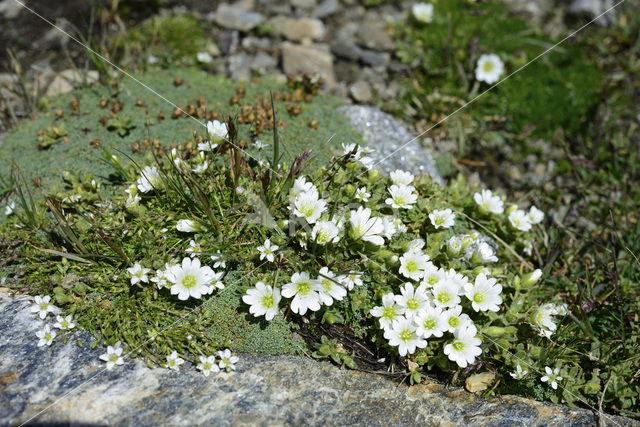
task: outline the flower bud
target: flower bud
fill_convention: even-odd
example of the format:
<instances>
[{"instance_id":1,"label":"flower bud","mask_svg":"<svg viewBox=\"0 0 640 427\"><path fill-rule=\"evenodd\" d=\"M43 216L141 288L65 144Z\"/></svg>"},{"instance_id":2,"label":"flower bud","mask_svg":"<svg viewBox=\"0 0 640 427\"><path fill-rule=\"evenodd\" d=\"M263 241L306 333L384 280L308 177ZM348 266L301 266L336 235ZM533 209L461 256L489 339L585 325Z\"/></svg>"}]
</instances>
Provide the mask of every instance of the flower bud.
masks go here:
<instances>
[{"instance_id":1,"label":"flower bud","mask_svg":"<svg viewBox=\"0 0 640 427\"><path fill-rule=\"evenodd\" d=\"M526 288L536 283L542 276L542 271L539 269L534 270L534 271L527 274L522 277L521 284L522 287Z\"/></svg>"},{"instance_id":2,"label":"flower bud","mask_svg":"<svg viewBox=\"0 0 640 427\"><path fill-rule=\"evenodd\" d=\"M482 331L486 334L492 337L500 337L506 334L506 329L503 327L493 326L491 326Z\"/></svg>"},{"instance_id":3,"label":"flower bud","mask_svg":"<svg viewBox=\"0 0 640 427\"><path fill-rule=\"evenodd\" d=\"M516 210L517 210L518 207L515 205L510 205L505 212L507 216L509 215Z\"/></svg>"},{"instance_id":4,"label":"flower bud","mask_svg":"<svg viewBox=\"0 0 640 427\"><path fill-rule=\"evenodd\" d=\"M452 257L459 257L462 250L462 247L463 243L461 238L457 236L453 236L448 240L447 245L447 254Z\"/></svg>"},{"instance_id":5,"label":"flower bud","mask_svg":"<svg viewBox=\"0 0 640 427\"><path fill-rule=\"evenodd\" d=\"M343 194L347 196L351 196L354 194L355 190L354 186L350 184L347 184L347 185L343 187Z\"/></svg>"},{"instance_id":6,"label":"flower bud","mask_svg":"<svg viewBox=\"0 0 640 427\"><path fill-rule=\"evenodd\" d=\"M370 169L368 173L369 177L368 179L369 183L373 184L379 178L380 174L379 170L377 169Z\"/></svg>"},{"instance_id":7,"label":"flower bud","mask_svg":"<svg viewBox=\"0 0 640 427\"><path fill-rule=\"evenodd\" d=\"M200 228L199 224L194 221L187 219L182 219L177 222L176 230L183 232L194 232L199 230Z\"/></svg>"}]
</instances>

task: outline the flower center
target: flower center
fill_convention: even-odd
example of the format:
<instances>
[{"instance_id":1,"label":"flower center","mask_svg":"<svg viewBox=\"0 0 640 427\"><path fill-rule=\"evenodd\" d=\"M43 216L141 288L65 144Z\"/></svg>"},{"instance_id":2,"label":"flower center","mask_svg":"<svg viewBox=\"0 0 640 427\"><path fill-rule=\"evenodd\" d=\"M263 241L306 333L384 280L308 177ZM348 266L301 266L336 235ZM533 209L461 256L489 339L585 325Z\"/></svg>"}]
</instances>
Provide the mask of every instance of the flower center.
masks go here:
<instances>
[{"instance_id":1,"label":"flower center","mask_svg":"<svg viewBox=\"0 0 640 427\"><path fill-rule=\"evenodd\" d=\"M109 357L109 361L115 363L117 361L118 357L116 354L111 354Z\"/></svg>"},{"instance_id":2,"label":"flower center","mask_svg":"<svg viewBox=\"0 0 640 427\"><path fill-rule=\"evenodd\" d=\"M447 304L451 299L451 298L448 292L444 291L438 293L437 297L436 297L439 303L440 302L442 304Z\"/></svg>"},{"instance_id":3,"label":"flower center","mask_svg":"<svg viewBox=\"0 0 640 427\"><path fill-rule=\"evenodd\" d=\"M392 320L396 318L397 315L396 310L394 306L383 307L383 312L382 317L388 320Z\"/></svg>"},{"instance_id":4,"label":"flower center","mask_svg":"<svg viewBox=\"0 0 640 427\"><path fill-rule=\"evenodd\" d=\"M442 225L444 222L444 218L441 216L439 216L435 218L435 224L438 225Z\"/></svg>"},{"instance_id":5,"label":"flower center","mask_svg":"<svg viewBox=\"0 0 640 427\"><path fill-rule=\"evenodd\" d=\"M432 330L436 328L436 324L437 324L436 320L433 318L429 318L424 320L423 325L424 329L428 330Z\"/></svg>"},{"instance_id":6,"label":"flower center","mask_svg":"<svg viewBox=\"0 0 640 427\"><path fill-rule=\"evenodd\" d=\"M452 344L453 348L458 352L462 351L465 347L465 345L464 343L460 341L457 341Z\"/></svg>"},{"instance_id":7,"label":"flower center","mask_svg":"<svg viewBox=\"0 0 640 427\"><path fill-rule=\"evenodd\" d=\"M406 263L406 270L411 273L413 273L417 271L418 267L416 262L412 260Z\"/></svg>"},{"instance_id":8,"label":"flower center","mask_svg":"<svg viewBox=\"0 0 640 427\"><path fill-rule=\"evenodd\" d=\"M493 63L489 62L485 62L483 66L483 70L486 72L490 72L492 71L494 67Z\"/></svg>"},{"instance_id":9,"label":"flower center","mask_svg":"<svg viewBox=\"0 0 640 427\"><path fill-rule=\"evenodd\" d=\"M477 303L481 303L485 300L485 296L484 294L480 292L476 292L473 296L473 301Z\"/></svg>"},{"instance_id":10,"label":"flower center","mask_svg":"<svg viewBox=\"0 0 640 427\"><path fill-rule=\"evenodd\" d=\"M210 370L211 368L211 364L209 362L205 362L204 364L203 362L203 366L204 370Z\"/></svg>"},{"instance_id":11,"label":"flower center","mask_svg":"<svg viewBox=\"0 0 640 427\"><path fill-rule=\"evenodd\" d=\"M459 326L460 322L458 317L454 316L453 316L449 318L448 321L449 326L453 328L457 328Z\"/></svg>"},{"instance_id":12,"label":"flower center","mask_svg":"<svg viewBox=\"0 0 640 427\"><path fill-rule=\"evenodd\" d=\"M413 311L414 310L418 309L419 305L419 302L414 298L416 297L411 297L413 298L408 299L406 303L408 309Z\"/></svg>"},{"instance_id":13,"label":"flower center","mask_svg":"<svg viewBox=\"0 0 640 427\"><path fill-rule=\"evenodd\" d=\"M191 274L188 274L183 277L181 284L182 282L183 287L187 289L191 289L195 287L197 283L197 280L195 276Z\"/></svg>"},{"instance_id":14,"label":"flower center","mask_svg":"<svg viewBox=\"0 0 640 427\"><path fill-rule=\"evenodd\" d=\"M314 209L312 205L304 205L300 208L300 212L307 218L312 216L314 212Z\"/></svg>"},{"instance_id":15,"label":"flower center","mask_svg":"<svg viewBox=\"0 0 640 427\"><path fill-rule=\"evenodd\" d=\"M426 281L428 284L432 285L432 286L438 282L438 277L433 275L429 276L427 276Z\"/></svg>"},{"instance_id":16,"label":"flower center","mask_svg":"<svg viewBox=\"0 0 640 427\"><path fill-rule=\"evenodd\" d=\"M308 295L311 290L311 286L310 282L304 281L306 282L301 282L297 283L296 289L298 294L304 296Z\"/></svg>"},{"instance_id":17,"label":"flower center","mask_svg":"<svg viewBox=\"0 0 640 427\"><path fill-rule=\"evenodd\" d=\"M358 237L362 237L366 232L366 228L364 226L360 225L357 226L353 228L356 234Z\"/></svg>"},{"instance_id":18,"label":"flower center","mask_svg":"<svg viewBox=\"0 0 640 427\"><path fill-rule=\"evenodd\" d=\"M332 284L330 280L326 279L323 279L321 283L324 285L326 291L329 292L330 292L332 288Z\"/></svg>"},{"instance_id":19,"label":"flower center","mask_svg":"<svg viewBox=\"0 0 640 427\"><path fill-rule=\"evenodd\" d=\"M268 295L264 295L261 300L261 304L263 307L268 309L273 307L274 305L274 298L272 294L266 294Z\"/></svg>"},{"instance_id":20,"label":"flower center","mask_svg":"<svg viewBox=\"0 0 640 427\"><path fill-rule=\"evenodd\" d=\"M490 203L489 201L485 201L484 200L483 205L484 210L490 210Z\"/></svg>"},{"instance_id":21,"label":"flower center","mask_svg":"<svg viewBox=\"0 0 640 427\"><path fill-rule=\"evenodd\" d=\"M51 335L50 333L46 333L45 336L45 340L47 340L47 341L51 339Z\"/></svg>"},{"instance_id":22,"label":"flower center","mask_svg":"<svg viewBox=\"0 0 640 427\"><path fill-rule=\"evenodd\" d=\"M399 339L403 341L403 342L407 342L412 340L414 335L413 331L412 331L409 329L403 329L399 334Z\"/></svg>"},{"instance_id":23,"label":"flower center","mask_svg":"<svg viewBox=\"0 0 640 427\"><path fill-rule=\"evenodd\" d=\"M395 204L401 206L406 204L406 200L404 196L398 195L393 198Z\"/></svg>"},{"instance_id":24,"label":"flower center","mask_svg":"<svg viewBox=\"0 0 640 427\"><path fill-rule=\"evenodd\" d=\"M323 230L324 231L320 231L317 235L317 242L322 243L326 243L329 239L329 234L328 232Z\"/></svg>"},{"instance_id":25,"label":"flower center","mask_svg":"<svg viewBox=\"0 0 640 427\"><path fill-rule=\"evenodd\" d=\"M40 310L44 311L47 310L48 306L48 304L46 303L42 303L44 304L40 304Z\"/></svg>"}]
</instances>

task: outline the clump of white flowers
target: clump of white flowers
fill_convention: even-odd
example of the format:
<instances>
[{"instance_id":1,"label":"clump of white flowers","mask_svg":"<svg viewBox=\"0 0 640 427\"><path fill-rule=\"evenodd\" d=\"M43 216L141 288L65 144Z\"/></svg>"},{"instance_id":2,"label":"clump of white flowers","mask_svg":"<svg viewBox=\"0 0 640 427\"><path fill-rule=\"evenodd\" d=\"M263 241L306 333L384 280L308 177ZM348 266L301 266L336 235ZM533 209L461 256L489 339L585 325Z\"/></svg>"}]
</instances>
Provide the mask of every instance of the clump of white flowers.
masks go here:
<instances>
[{"instance_id":1,"label":"clump of white flowers","mask_svg":"<svg viewBox=\"0 0 640 427\"><path fill-rule=\"evenodd\" d=\"M433 18L433 8L434 10L433 4L429 3L416 3L412 5L411 11L416 20L425 23L430 23Z\"/></svg>"}]
</instances>

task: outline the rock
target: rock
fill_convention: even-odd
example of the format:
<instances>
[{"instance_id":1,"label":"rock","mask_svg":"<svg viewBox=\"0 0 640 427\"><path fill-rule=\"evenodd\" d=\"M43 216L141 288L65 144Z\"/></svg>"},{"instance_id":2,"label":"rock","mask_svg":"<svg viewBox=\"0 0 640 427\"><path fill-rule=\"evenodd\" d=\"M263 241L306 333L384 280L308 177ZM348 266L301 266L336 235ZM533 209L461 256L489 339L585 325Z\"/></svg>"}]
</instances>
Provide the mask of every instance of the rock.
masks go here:
<instances>
[{"instance_id":1,"label":"rock","mask_svg":"<svg viewBox=\"0 0 640 427\"><path fill-rule=\"evenodd\" d=\"M590 20L595 18L613 6L612 0L573 0L567 9L567 13L575 17L584 17ZM607 26L615 21L615 10L612 10L605 14L594 22L602 26Z\"/></svg>"},{"instance_id":2,"label":"rock","mask_svg":"<svg viewBox=\"0 0 640 427\"><path fill-rule=\"evenodd\" d=\"M389 30L386 26L384 21L367 19L368 20L363 21L357 31L357 39L359 44L367 48L380 51L391 50L395 50L395 43L392 38Z\"/></svg>"},{"instance_id":3,"label":"rock","mask_svg":"<svg viewBox=\"0 0 640 427\"><path fill-rule=\"evenodd\" d=\"M474 393L481 391L486 390L495 378L495 374L492 372L484 372L469 376L465 382L465 387L469 392Z\"/></svg>"},{"instance_id":4,"label":"rock","mask_svg":"<svg viewBox=\"0 0 640 427\"><path fill-rule=\"evenodd\" d=\"M187 361L178 372L160 368L149 369L142 361L125 357L125 363L108 372L98 356L106 351L104 347L90 348L95 341L86 331L77 331L76 336L63 344L59 336L50 347L37 347L35 332L42 327L30 311L28 297L11 298L0 293L0 388L0 417L5 425L31 424L36 425L94 424L115 425L305 425L313 426L354 425L386 426L391 425L448 425L452 426L485 425L539 425L556 426L597 424L597 417L589 411L558 406L510 396L484 399L462 390L431 382L413 386L399 385L381 376L340 369L328 363L300 357L241 354L235 372L213 374L206 378ZM625 426L634 423L628 419L607 416L610 421ZM76 344L76 340L83 342L82 348Z\"/></svg>"},{"instance_id":5,"label":"rock","mask_svg":"<svg viewBox=\"0 0 640 427\"><path fill-rule=\"evenodd\" d=\"M227 57L228 64L229 76L234 81L249 81L251 77L250 63L250 59L248 55L244 53L240 53Z\"/></svg>"},{"instance_id":6,"label":"rock","mask_svg":"<svg viewBox=\"0 0 640 427\"><path fill-rule=\"evenodd\" d=\"M315 8L312 14L312 17L317 18L324 18L328 16L332 15L338 11L340 5L338 0L325 0Z\"/></svg>"},{"instance_id":7,"label":"rock","mask_svg":"<svg viewBox=\"0 0 640 427\"><path fill-rule=\"evenodd\" d=\"M272 56L262 52L259 52L253 59L250 66L251 70L257 71L259 74L263 75L276 68L278 64L277 59Z\"/></svg>"},{"instance_id":8,"label":"rock","mask_svg":"<svg viewBox=\"0 0 640 427\"><path fill-rule=\"evenodd\" d=\"M289 40L296 41L301 41L305 39L320 40L324 38L325 32L324 24L319 19L305 18L296 19L281 15L273 18L268 22L274 27L275 34L283 36Z\"/></svg>"},{"instance_id":9,"label":"rock","mask_svg":"<svg viewBox=\"0 0 640 427\"><path fill-rule=\"evenodd\" d=\"M331 51L338 57L353 61L358 61L362 54L363 50L358 46L351 40L346 38L338 37L331 44Z\"/></svg>"},{"instance_id":10,"label":"rock","mask_svg":"<svg viewBox=\"0 0 640 427\"><path fill-rule=\"evenodd\" d=\"M71 83L61 76L56 76L46 89L45 94L46 97L54 97L63 94L67 93L73 90L73 86Z\"/></svg>"},{"instance_id":11,"label":"rock","mask_svg":"<svg viewBox=\"0 0 640 427\"><path fill-rule=\"evenodd\" d=\"M76 84L84 84L85 82L89 84L97 82L99 79L99 75L98 71L94 70L90 70L85 74L80 73L76 70L70 69L66 69L59 73L60 76L66 79L69 83Z\"/></svg>"},{"instance_id":12,"label":"rock","mask_svg":"<svg viewBox=\"0 0 640 427\"><path fill-rule=\"evenodd\" d=\"M218 38L218 44L222 53L225 55L227 55L235 53L238 47L239 43L239 31L223 31Z\"/></svg>"},{"instance_id":13,"label":"rock","mask_svg":"<svg viewBox=\"0 0 640 427\"><path fill-rule=\"evenodd\" d=\"M543 22L543 20L550 12L554 10L554 2L551 0L537 0L533 1L529 0L506 0L505 2L509 8L516 13L526 13L534 22L539 23Z\"/></svg>"},{"instance_id":14,"label":"rock","mask_svg":"<svg viewBox=\"0 0 640 427\"><path fill-rule=\"evenodd\" d=\"M292 6L296 7L296 8L309 10L314 8L316 5L316 1L314 0L290 0Z\"/></svg>"},{"instance_id":15,"label":"rock","mask_svg":"<svg viewBox=\"0 0 640 427\"><path fill-rule=\"evenodd\" d=\"M349 91L354 100L360 103L368 103L373 99L373 95L371 87L366 81L360 80L351 85Z\"/></svg>"},{"instance_id":16,"label":"rock","mask_svg":"<svg viewBox=\"0 0 640 427\"><path fill-rule=\"evenodd\" d=\"M386 67L390 60L390 54L386 52L381 53L369 50L363 50L361 53L360 58L363 62L369 65L376 67Z\"/></svg>"},{"instance_id":17,"label":"rock","mask_svg":"<svg viewBox=\"0 0 640 427\"><path fill-rule=\"evenodd\" d=\"M437 169L435 162L430 152L421 146L417 139L408 132L400 121L376 108L356 105L339 107L338 111L346 115L355 129L362 134L367 145L376 151L368 155L374 159L375 167L387 174L397 169L401 169L418 174L428 174L438 185L444 185L444 180Z\"/></svg>"},{"instance_id":18,"label":"rock","mask_svg":"<svg viewBox=\"0 0 640 427\"><path fill-rule=\"evenodd\" d=\"M214 19L218 25L224 28L246 32L254 28L264 20L264 16L259 13L246 10L240 5L230 5L226 3L222 3L217 8Z\"/></svg>"},{"instance_id":19,"label":"rock","mask_svg":"<svg viewBox=\"0 0 640 427\"><path fill-rule=\"evenodd\" d=\"M319 44L307 46L303 46L285 42L281 46L283 65L284 72L289 75L293 75L297 73L318 74L322 77L328 89L335 86L336 82L333 67L333 58L326 45Z\"/></svg>"},{"instance_id":20,"label":"rock","mask_svg":"<svg viewBox=\"0 0 640 427\"><path fill-rule=\"evenodd\" d=\"M14 0L4 0L0 2L0 15L9 20L16 18L19 15L23 8L20 3L19 3Z\"/></svg>"}]
</instances>

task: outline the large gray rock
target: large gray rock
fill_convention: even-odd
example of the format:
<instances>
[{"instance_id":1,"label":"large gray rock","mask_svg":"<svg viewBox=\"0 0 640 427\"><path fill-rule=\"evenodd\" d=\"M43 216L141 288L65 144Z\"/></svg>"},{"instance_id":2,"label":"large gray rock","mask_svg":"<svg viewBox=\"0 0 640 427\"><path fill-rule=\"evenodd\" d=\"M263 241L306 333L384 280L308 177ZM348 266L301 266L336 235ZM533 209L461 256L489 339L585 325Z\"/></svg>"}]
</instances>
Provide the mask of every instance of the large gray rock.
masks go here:
<instances>
[{"instance_id":1,"label":"large gray rock","mask_svg":"<svg viewBox=\"0 0 640 427\"><path fill-rule=\"evenodd\" d=\"M376 150L368 156L373 158L378 169L387 174L397 169L401 169L417 174L428 174L437 184L444 185L444 180L437 168L434 160L429 151L422 147L417 139L407 131L401 122L389 115L374 107L353 105L340 107L338 111L346 115L355 129L362 134L369 148Z\"/></svg>"},{"instance_id":2,"label":"large gray rock","mask_svg":"<svg viewBox=\"0 0 640 427\"><path fill-rule=\"evenodd\" d=\"M289 40L295 41L312 40L320 40L324 38L325 32L324 24L319 19L305 18L292 18L284 15L280 15L271 19L269 23L273 26L275 34L283 36Z\"/></svg>"},{"instance_id":3,"label":"large gray rock","mask_svg":"<svg viewBox=\"0 0 640 427\"><path fill-rule=\"evenodd\" d=\"M246 32L252 29L264 20L264 16L259 13L246 10L239 4L230 5L222 2L217 8L214 19L217 24L224 28Z\"/></svg>"},{"instance_id":4,"label":"large gray rock","mask_svg":"<svg viewBox=\"0 0 640 427\"><path fill-rule=\"evenodd\" d=\"M336 80L333 65L333 58L327 45L320 44L305 46L284 42L281 46L283 69L286 74L291 75L299 73L304 73L312 75L317 74L323 79L327 88L332 88L336 86Z\"/></svg>"},{"instance_id":5,"label":"large gray rock","mask_svg":"<svg viewBox=\"0 0 640 427\"><path fill-rule=\"evenodd\" d=\"M299 357L285 356L241 355L236 372L213 374L206 378L187 362L178 372L160 368L149 369L141 360L125 359L125 364L107 372L98 357L105 351L101 346L91 349L92 337L80 330L75 338L84 344L80 348L72 338L65 345L58 339L49 347L37 347L35 333L41 326L35 322L26 297L11 298L0 292L0 425L13 425L28 423L56 423L122 425L311 425L364 425L377 426L400 425L544 425L549 426L594 425L598 419L592 413L508 396L500 398L483 399L460 389L447 387L433 382L411 387L397 384L378 375L342 370L330 364ZM616 417L613 422L631 426L629 421Z\"/></svg>"}]
</instances>

